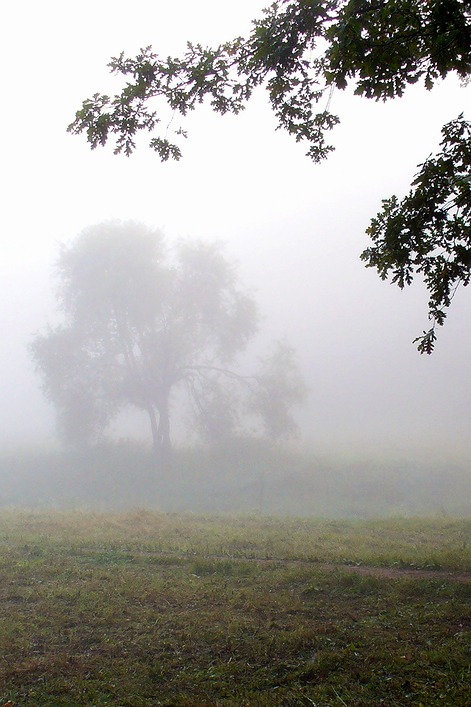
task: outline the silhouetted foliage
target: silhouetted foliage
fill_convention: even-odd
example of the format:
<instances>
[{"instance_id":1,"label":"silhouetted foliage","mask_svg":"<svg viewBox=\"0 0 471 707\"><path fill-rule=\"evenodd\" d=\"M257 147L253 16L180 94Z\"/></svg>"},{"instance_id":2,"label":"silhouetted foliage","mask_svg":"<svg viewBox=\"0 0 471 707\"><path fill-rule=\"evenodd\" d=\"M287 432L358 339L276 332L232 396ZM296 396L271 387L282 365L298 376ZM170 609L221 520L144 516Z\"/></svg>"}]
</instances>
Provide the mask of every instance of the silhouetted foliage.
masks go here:
<instances>
[{"instance_id":1,"label":"silhouetted foliage","mask_svg":"<svg viewBox=\"0 0 471 707\"><path fill-rule=\"evenodd\" d=\"M362 257L369 267L375 267L384 280L392 273L392 281L402 288L412 282L415 274L421 274L429 292L429 319L433 322L433 326L416 339L420 353L431 353L436 339L435 327L444 323L446 312L459 284L468 285L471 277L471 174L471 125L461 117L443 127L442 151L436 156L429 158L421 167L413 182L413 190L401 202L395 196L384 201L382 211L372 221L368 231L374 245L363 252Z\"/></svg>"},{"instance_id":2,"label":"silhouetted foliage","mask_svg":"<svg viewBox=\"0 0 471 707\"><path fill-rule=\"evenodd\" d=\"M330 112L330 96L333 89L353 88L355 94L380 101L402 96L407 86L421 81L428 89L452 71L465 80L471 72L471 28L469 3L464 0L283 0L273 3L254 24L248 38L239 37L214 48L188 43L184 56L162 58L148 46L133 59L121 55L112 59L109 65L112 72L124 76L127 84L114 98L97 93L83 102L68 130L73 133L85 132L92 149L115 137L115 153L131 154L136 146L135 137L141 131L155 132L161 123L168 127L161 135L153 135L149 144L163 160L182 157L178 137L187 137L184 128L178 126L170 140L166 109L184 116L207 98L214 111L238 114L258 87L265 86L279 126L308 145L307 153L315 162L324 159L333 148L326 140L326 133L339 122L339 117ZM454 226L460 230L459 240L469 259L469 191L462 191L461 216ZM434 197L422 189L430 222L439 220L448 186L440 190L436 215ZM455 132L455 145L469 155L469 125L461 117L462 133ZM436 324L444 323L438 311L443 303L436 296L430 278L425 280L431 292L431 314ZM401 202L392 198L388 202L407 227L410 213L407 199ZM419 350L431 352L435 335L433 329L420 338ZM470 264L460 281L467 285ZM376 218L369 231L373 237L378 226ZM453 132L455 121L443 130ZM384 210L383 219L393 217ZM384 267L379 266L380 275L385 276ZM366 259L373 266L373 259L368 255Z\"/></svg>"}]
</instances>

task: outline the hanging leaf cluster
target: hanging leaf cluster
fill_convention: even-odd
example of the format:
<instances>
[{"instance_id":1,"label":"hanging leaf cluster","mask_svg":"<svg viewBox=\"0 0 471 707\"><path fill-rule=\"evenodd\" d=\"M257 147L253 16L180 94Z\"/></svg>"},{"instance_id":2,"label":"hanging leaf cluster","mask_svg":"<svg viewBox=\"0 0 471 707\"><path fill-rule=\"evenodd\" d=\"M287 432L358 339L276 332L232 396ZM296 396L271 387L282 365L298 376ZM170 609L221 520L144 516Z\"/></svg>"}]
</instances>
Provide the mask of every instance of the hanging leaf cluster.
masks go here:
<instances>
[{"instance_id":1,"label":"hanging leaf cluster","mask_svg":"<svg viewBox=\"0 0 471 707\"><path fill-rule=\"evenodd\" d=\"M151 133L150 145L163 160L181 158L179 139L187 136L183 127L170 130L174 114L184 116L206 100L218 113L240 113L258 86L265 86L279 126L308 145L308 154L315 162L325 158L332 149L325 136L340 120L329 111L328 94L332 86L343 89L352 84L356 93L377 99L400 97L408 84L422 80L428 88L452 70L464 78L470 73L471 31L467 4L461 0L279 0L263 11L263 17L253 22L253 30L247 38L237 38L213 48L190 43L182 57L162 57L149 46L132 59L122 53L109 63L110 71L125 78L125 86L114 96L95 94L84 102L68 129L72 134L85 133L92 148L105 144L113 137L115 141L115 152L130 155L136 147L136 135L142 131Z\"/></svg>"},{"instance_id":2,"label":"hanging leaf cluster","mask_svg":"<svg viewBox=\"0 0 471 707\"><path fill-rule=\"evenodd\" d=\"M429 318L433 325L416 340L420 352L431 354L436 338L436 326L444 324L447 310L459 285L467 286L471 278L471 125L462 116L443 127L440 153L427 159L414 179L410 193L400 202L395 196L383 201L383 209L372 221L367 231L374 244L360 255L368 267L375 267L383 280L389 277L401 288L411 284L416 274L422 277L429 293Z\"/></svg>"}]
</instances>

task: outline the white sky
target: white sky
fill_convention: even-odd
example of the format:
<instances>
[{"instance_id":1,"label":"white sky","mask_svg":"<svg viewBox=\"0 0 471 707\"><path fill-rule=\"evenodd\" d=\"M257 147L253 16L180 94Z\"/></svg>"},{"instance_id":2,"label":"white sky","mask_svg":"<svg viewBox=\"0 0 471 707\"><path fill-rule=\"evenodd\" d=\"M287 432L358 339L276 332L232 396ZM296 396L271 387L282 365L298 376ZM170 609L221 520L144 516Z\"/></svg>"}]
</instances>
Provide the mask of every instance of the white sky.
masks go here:
<instances>
[{"instance_id":1,"label":"white sky","mask_svg":"<svg viewBox=\"0 0 471 707\"><path fill-rule=\"evenodd\" d=\"M343 120L332 136L338 150L323 165L313 165L304 155L305 149L278 131L263 94L259 94L243 115L219 117L203 107L185 123L189 131L182 162L162 164L144 145L131 159L113 156L111 147L91 152L84 139L65 133L83 99L94 93L114 90L105 64L122 50L131 55L149 43L160 53L182 54L187 40L215 43L247 32L251 21L268 2L255 0L227 4L211 0L181 2L86 0L77 5L49 0L39 3L30 0L5 5L1 32L2 100L2 257L0 263L0 321L2 327L0 445L51 439L52 417L42 398L25 348L29 339L46 324L53 311L50 274L58 243L75 237L83 227L110 218L132 218L162 228L169 238L188 236L226 242L228 254L239 261L242 278L260 303L268 338L286 337L296 348L311 389L310 401L302 420L303 439L314 448L329 447L410 455L425 449L444 456L470 453L471 391L469 368L471 341L469 329L470 291L458 291L446 327L440 331L437 352L431 357L419 356L411 342L426 326L426 294L420 284L402 293L364 268L357 258L368 242L363 232L386 196L404 194L417 167L439 143L441 125L470 107L470 92L453 79L429 93L415 86L403 99L382 105L334 92L331 108Z\"/></svg>"}]
</instances>

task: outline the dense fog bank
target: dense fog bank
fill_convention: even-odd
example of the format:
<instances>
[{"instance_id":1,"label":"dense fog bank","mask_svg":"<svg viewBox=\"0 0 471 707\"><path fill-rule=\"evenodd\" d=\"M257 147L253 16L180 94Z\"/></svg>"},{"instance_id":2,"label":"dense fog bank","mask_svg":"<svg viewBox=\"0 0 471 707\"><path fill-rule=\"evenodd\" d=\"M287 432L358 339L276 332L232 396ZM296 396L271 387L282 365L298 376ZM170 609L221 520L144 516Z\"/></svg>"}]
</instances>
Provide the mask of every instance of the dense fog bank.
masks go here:
<instances>
[{"instance_id":1,"label":"dense fog bank","mask_svg":"<svg viewBox=\"0 0 471 707\"><path fill-rule=\"evenodd\" d=\"M39 509L74 509L106 511L145 507L167 511L206 513L260 513L274 515L358 518L411 515L471 516L471 479L468 462L458 457L451 462L423 458L415 462L399 459L321 456L310 453L271 447L254 440L239 440L229 445L211 450L200 448L176 449L171 463L164 473L156 467L149 449L134 443L119 443L80 453L55 450L36 452L32 450L6 454L0 457L1 490L0 505L4 508L17 507Z\"/></svg>"}]
</instances>

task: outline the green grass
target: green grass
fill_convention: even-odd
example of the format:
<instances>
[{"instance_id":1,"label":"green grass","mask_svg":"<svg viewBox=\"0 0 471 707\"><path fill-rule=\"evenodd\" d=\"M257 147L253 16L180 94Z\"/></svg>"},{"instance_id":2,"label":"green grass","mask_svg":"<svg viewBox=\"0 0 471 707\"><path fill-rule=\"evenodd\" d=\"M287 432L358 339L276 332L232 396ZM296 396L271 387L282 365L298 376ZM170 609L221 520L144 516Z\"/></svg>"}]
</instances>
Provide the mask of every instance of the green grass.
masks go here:
<instances>
[{"instance_id":1,"label":"green grass","mask_svg":"<svg viewBox=\"0 0 471 707\"><path fill-rule=\"evenodd\" d=\"M298 705L469 705L470 670L471 583L456 580L451 573L471 572L470 520L420 519L368 521L326 521L227 516L209 517L137 511L121 514L7 512L0 515L0 704L28 705L119 705L255 706ZM359 574L351 570L351 563L398 569L405 567L436 568L436 576Z\"/></svg>"},{"instance_id":2,"label":"green grass","mask_svg":"<svg viewBox=\"0 0 471 707\"><path fill-rule=\"evenodd\" d=\"M207 555L232 558L296 560L431 569L450 569L471 571L471 519L419 519L413 518L352 521L262 517L257 515L196 516L192 514L163 513L140 510L124 513L56 512L52 513L5 511L0 514L0 541L24 543L31 553L53 552L71 554L116 552L120 554L143 552L185 555Z\"/></svg>"}]
</instances>

